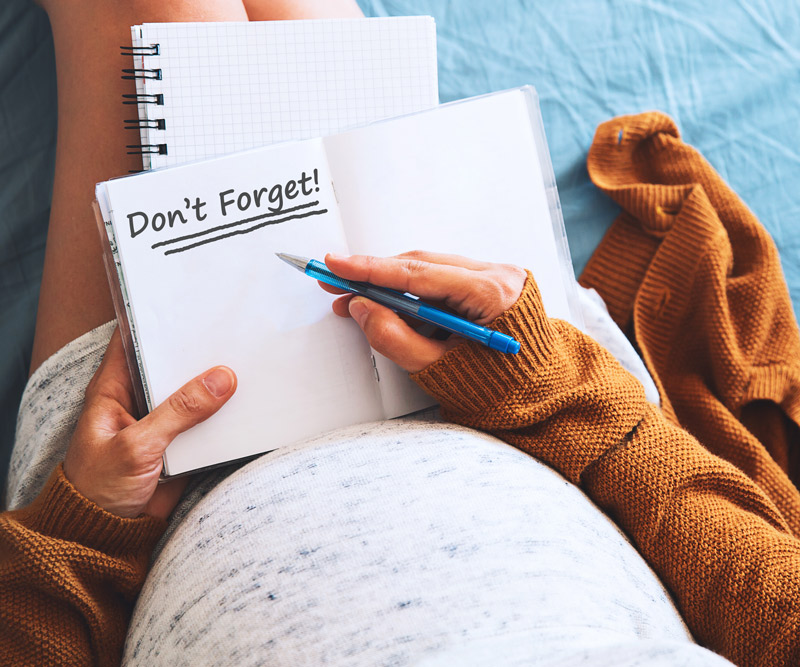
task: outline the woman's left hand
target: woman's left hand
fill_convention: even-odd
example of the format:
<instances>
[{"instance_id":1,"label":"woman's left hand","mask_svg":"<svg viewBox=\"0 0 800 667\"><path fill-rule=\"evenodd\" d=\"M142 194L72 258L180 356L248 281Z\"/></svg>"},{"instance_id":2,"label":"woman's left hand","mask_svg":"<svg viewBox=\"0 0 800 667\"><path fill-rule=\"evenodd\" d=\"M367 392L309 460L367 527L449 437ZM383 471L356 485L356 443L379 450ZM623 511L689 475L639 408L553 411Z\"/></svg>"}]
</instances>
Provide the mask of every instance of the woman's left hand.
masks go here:
<instances>
[{"instance_id":1,"label":"woman's left hand","mask_svg":"<svg viewBox=\"0 0 800 667\"><path fill-rule=\"evenodd\" d=\"M143 513L165 519L175 506L188 480L182 477L159 485L164 450L176 436L208 418L220 409L236 390L236 376L228 367L220 366L211 369L190 381L142 419L137 422L133 390L118 329L112 337L102 362L86 390L85 406L70 443L64 462L64 475L81 494L110 513L123 517L135 517Z\"/></svg>"}]
</instances>

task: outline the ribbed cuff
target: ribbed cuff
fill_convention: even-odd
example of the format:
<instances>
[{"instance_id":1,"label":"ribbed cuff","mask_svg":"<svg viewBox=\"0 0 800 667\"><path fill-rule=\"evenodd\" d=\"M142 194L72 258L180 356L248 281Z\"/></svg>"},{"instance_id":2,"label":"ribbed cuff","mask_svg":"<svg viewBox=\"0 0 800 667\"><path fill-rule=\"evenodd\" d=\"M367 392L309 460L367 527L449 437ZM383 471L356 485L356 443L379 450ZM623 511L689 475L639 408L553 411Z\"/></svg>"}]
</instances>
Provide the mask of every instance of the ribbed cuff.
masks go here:
<instances>
[{"instance_id":1,"label":"ribbed cuff","mask_svg":"<svg viewBox=\"0 0 800 667\"><path fill-rule=\"evenodd\" d=\"M64 475L63 465L59 464L50 477L43 490L32 504L16 513L22 524L44 535L73 542L112 555L152 550L166 528L166 521L146 515L132 519L119 517L104 510L80 494Z\"/></svg>"},{"instance_id":2,"label":"ribbed cuff","mask_svg":"<svg viewBox=\"0 0 800 667\"><path fill-rule=\"evenodd\" d=\"M519 386L520 377L534 378L552 372L553 360L558 355L557 334L545 312L539 291L530 271L522 292L514 306L492 322L489 327L511 336L521 344L517 355L502 353L473 342L465 342L449 351L439 360L425 369L410 375L424 390L438 399L444 408L460 414L477 414L496 404Z\"/></svg>"}]
</instances>

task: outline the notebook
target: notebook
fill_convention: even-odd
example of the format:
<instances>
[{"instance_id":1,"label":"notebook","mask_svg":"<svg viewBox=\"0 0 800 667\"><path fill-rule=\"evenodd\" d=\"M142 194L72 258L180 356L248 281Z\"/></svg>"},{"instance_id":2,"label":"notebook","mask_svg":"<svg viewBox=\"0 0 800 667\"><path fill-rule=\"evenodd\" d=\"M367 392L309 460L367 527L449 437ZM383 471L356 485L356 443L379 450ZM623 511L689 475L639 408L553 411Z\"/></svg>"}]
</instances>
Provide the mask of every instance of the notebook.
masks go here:
<instances>
[{"instance_id":1,"label":"notebook","mask_svg":"<svg viewBox=\"0 0 800 667\"><path fill-rule=\"evenodd\" d=\"M138 145L132 138L130 152L143 152L144 169L170 166L286 140L322 136L384 118L432 107L438 103L435 20L425 16L232 23L157 23L132 26L132 47L122 51L134 55L133 67L124 69L123 76L135 79L137 92L123 101L139 111L125 125L140 136Z\"/></svg>"},{"instance_id":2,"label":"notebook","mask_svg":"<svg viewBox=\"0 0 800 667\"><path fill-rule=\"evenodd\" d=\"M164 454L164 474L174 475L267 451L341 426L398 416L430 405L432 401L392 362L371 351L356 323L331 313L332 296L275 256L276 251L320 259L328 252L389 255L417 248L513 263L533 269L548 314L581 325L563 223L535 91L527 87L440 106L326 137L281 144L105 182L96 188L98 221L107 246L107 267L130 364L140 377L143 408L152 409L188 379L217 364L229 365L239 376L238 393L213 418L175 439Z\"/></svg>"}]
</instances>

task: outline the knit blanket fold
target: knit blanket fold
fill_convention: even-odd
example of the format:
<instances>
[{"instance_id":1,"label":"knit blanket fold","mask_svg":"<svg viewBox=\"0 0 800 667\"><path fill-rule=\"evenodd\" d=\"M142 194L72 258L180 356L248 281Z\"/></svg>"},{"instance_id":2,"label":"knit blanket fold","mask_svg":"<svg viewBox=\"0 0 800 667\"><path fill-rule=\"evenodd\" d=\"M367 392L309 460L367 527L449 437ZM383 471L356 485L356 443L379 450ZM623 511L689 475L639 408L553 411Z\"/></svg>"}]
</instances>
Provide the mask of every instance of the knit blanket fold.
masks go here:
<instances>
[{"instance_id":1,"label":"knit blanket fold","mask_svg":"<svg viewBox=\"0 0 800 667\"><path fill-rule=\"evenodd\" d=\"M756 217L696 150L682 141L674 121L660 112L618 117L599 125L587 159L592 182L623 208L591 258L579 282L597 290L605 300L613 318L640 351L661 395L662 409L669 419L691 432L708 450L738 466L766 492L786 519L795 535L800 537L800 496L797 487L800 476L800 335L775 244Z\"/></svg>"}]
</instances>

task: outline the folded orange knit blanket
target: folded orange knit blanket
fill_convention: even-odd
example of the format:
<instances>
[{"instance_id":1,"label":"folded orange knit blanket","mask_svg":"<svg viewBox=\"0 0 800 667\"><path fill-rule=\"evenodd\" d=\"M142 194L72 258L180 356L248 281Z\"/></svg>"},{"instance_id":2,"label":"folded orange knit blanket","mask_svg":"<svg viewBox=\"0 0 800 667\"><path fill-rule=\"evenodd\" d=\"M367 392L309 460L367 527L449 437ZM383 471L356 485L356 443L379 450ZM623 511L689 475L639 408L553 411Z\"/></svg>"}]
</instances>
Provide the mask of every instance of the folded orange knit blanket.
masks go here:
<instances>
[{"instance_id":1,"label":"folded orange knit blanket","mask_svg":"<svg viewBox=\"0 0 800 667\"><path fill-rule=\"evenodd\" d=\"M605 300L613 318L639 349L660 391L663 409L669 418L693 434L708 450L738 466L768 494L796 535L800 537L800 495L796 486L800 477L800 336L775 245L755 216L697 151L681 141L676 125L664 114L654 112L616 118L599 125L587 160L592 181L623 209L591 258L579 282L597 290Z\"/></svg>"}]
</instances>

